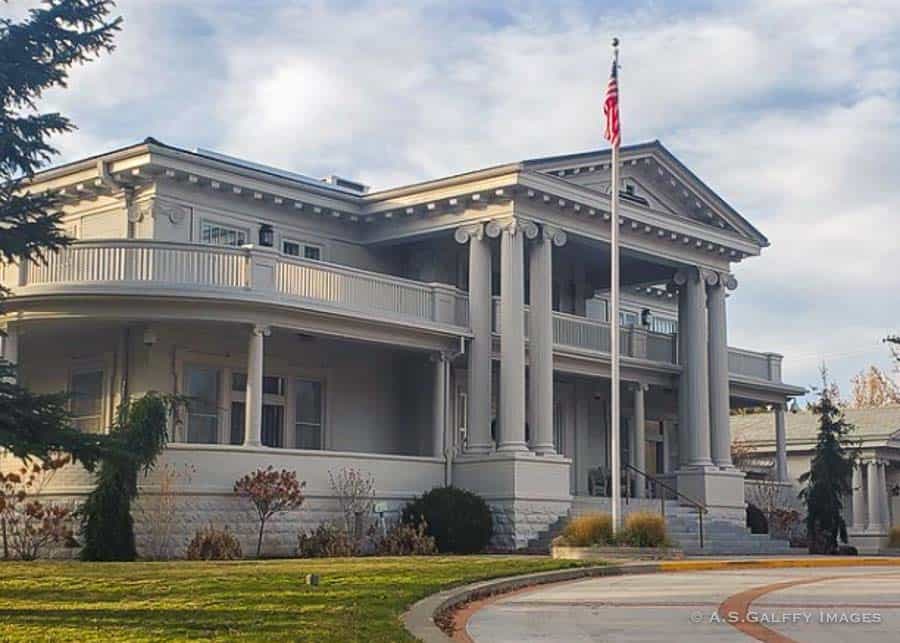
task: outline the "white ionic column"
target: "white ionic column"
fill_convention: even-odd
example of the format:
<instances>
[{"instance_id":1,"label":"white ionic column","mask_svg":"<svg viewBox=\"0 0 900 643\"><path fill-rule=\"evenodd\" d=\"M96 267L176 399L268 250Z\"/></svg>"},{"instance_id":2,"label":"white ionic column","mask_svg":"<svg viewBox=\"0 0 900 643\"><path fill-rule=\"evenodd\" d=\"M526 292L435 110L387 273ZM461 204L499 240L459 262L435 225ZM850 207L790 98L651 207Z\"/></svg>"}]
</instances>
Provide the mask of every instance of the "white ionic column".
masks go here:
<instances>
[{"instance_id":1,"label":"white ionic column","mask_svg":"<svg viewBox=\"0 0 900 643\"><path fill-rule=\"evenodd\" d=\"M467 442L466 451L470 453L487 453L491 450L492 350L492 333L491 252L489 240L485 237L483 224L477 224L457 229L454 236L457 242L469 245L469 261L468 292L469 322L473 335L468 347L467 380Z\"/></svg>"},{"instance_id":2,"label":"white ionic column","mask_svg":"<svg viewBox=\"0 0 900 643\"><path fill-rule=\"evenodd\" d=\"M864 487L864 474L861 462L856 462L853 467L852 482L852 525L853 531L858 532L863 531L866 526L867 517L866 513L866 491Z\"/></svg>"},{"instance_id":3,"label":"white ionic column","mask_svg":"<svg viewBox=\"0 0 900 643\"><path fill-rule=\"evenodd\" d=\"M879 500L880 508L881 522L886 532L891 527L890 522L889 494L888 496L886 473L886 461L880 461L877 463Z\"/></svg>"},{"instance_id":4,"label":"white ionic column","mask_svg":"<svg viewBox=\"0 0 900 643\"><path fill-rule=\"evenodd\" d=\"M711 454L714 464L723 469L734 469L731 454L730 405L728 361L726 301L726 289L733 290L737 285L736 279L730 275L712 273L711 279L714 283L707 282L708 310L709 413L710 417Z\"/></svg>"},{"instance_id":5,"label":"white ionic column","mask_svg":"<svg viewBox=\"0 0 900 643\"><path fill-rule=\"evenodd\" d=\"M9 324L5 330L5 335L2 339L3 343L3 359L13 365L13 375L6 379L13 383L17 380L19 353L19 331L15 325Z\"/></svg>"},{"instance_id":6,"label":"white ionic column","mask_svg":"<svg viewBox=\"0 0 900 643\"><path fill-rule=\"evenodd\" d=\"M431 357L434 370L433 389L431 453L434 457L444 457L445 425L447 414L446 386L447 382L449 361L444 353L439 353Z\"/></svg>"},{"instance_id":7,"label":"white ionic column","mask_svg":"<svg viewBox=\"0 0 900 643\"><path fill-rule=\"evenodd\" d=\"M675 277L672 287L676 288L678 293L678 335L677 340L678 362L682 369L679 377L678 394L678 458L677 467L681 468L688 465L691 452L692 436L692 425L690 417L690 386L686 368L688 351L687 344L688 308L685 276L679 273Z\"/></svg>"},{"instance_id":8,"label":"white ionic column","mask_svg":"<svg viewBox=\"0 0 900 643\"><path fill-rule=\"evenodd\" d=\"M632 466L641 471L646 472L645 431L645 395L646 385L637 383L633 388L633 405L634 411L633 415L632 448ZM635 475L635 498L643 498L646 481L643 476Z\"/></svg>"},{"instance_id":9,"label":"white ionic column","mask_svg":"<svg viewBox=\"0 0 900 643\"><path fill-rule=\"evenodd\" d=\"M786 441L786 429L785 404L774 404L775 424L775 438L776 480L779 482L787 482L789 477L787 464Z\"/></svg>"},{"instance_id":10,"label":"white ionic column","mask_svg":"<svg viewBox=\"0 0 900 643\"><path fill-rule=\"evenodd\" d=\"M245 397L245 431L244 446L261 446L262 394L264 367L264 337L270 335L270 329L264 326L254 325L251 330L248 348L247 379Z\"/></svg>"},{"instance_id":11,"label":"white ionic column","mask_svg":"<svg viewBox=\"0 0 900 643\"><path fill-rule=\"evenodd\" d=\"M528 451L525 436L526 408L525 399L525 338L524 315L524 241L526 236L531 239L537 237L537 228L533 223L513 217L489 222L485 229L490 237L501 236L501 287L500 300L501 314L500 333L501 349L498 451Z\"/></svg>"},{"instance_id":12,"label":"white ionic column","mask_svg":"<svg viewBox=\"0 0 900 643\"><path fill-rule=\"evenodd\" d=\"M882 492L880 491L881 479L879 472L879 463L875 460L870 460L867 464L867 504L869 511L869 518L867 527L868 531L881 534L884 530L884 521L882 513L882 507L881 498Z\"/></svg>"},{"instance_id":13,"label":"white ionic column","mask_svg":"<svg viewBox=\"0 0 900 643\"><path fill-rule=\"evenodd\" d=\"M552 309L552 246L562 247L566 241L565 232L543 224L541 233L529 250L530 279L529 348L530 364L529 383L530 425L533 450L540 455L555 455L553 440L553 332Z\"/></svg>"},{"instance_id":14,"label":"white ionic column","mask_svg":"<svg viewBox=\"0 0 900 643\"><path fill-rule=\"evenodd\" d=\"M688 410L690 433L688 466L697 467L709 467L713 464L710 455L709 389L708 368L708 343L706 297L706 286L707 272L692 267L679 271L675 281L687 292L684 298L686 327L680 327L679 331L685 334L685 352L682 362L683 373L687 381L687 393L685 403Z\"/></svg>"}]
</instances>

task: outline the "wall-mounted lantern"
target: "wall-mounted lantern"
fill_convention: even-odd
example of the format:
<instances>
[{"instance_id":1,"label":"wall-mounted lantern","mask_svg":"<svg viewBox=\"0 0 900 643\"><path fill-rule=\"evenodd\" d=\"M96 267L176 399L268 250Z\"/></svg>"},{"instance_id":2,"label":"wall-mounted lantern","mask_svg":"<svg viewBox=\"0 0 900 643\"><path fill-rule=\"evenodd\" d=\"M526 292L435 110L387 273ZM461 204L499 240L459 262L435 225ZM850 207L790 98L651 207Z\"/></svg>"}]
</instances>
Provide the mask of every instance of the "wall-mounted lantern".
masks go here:
<instances>
[{"instance_id":1,"label":"wall-mounted lantern","mask_svg":"<svg viewBox=\"0 0 900 643\"><path fill-rule=\"evenodd\" d=\"M274 244L274 231L271 225L267 224L262 224L259 229L259 246L272 247Z\"/></svg>"}]
</instances>

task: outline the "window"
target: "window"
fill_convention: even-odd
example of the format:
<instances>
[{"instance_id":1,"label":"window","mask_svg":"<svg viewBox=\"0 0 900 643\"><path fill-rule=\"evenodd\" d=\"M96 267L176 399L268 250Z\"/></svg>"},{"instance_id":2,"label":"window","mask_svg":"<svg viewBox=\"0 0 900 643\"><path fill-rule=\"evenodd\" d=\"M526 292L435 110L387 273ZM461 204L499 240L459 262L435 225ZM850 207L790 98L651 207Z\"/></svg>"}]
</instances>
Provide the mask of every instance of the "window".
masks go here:
<instances>
[{"instance_id":1,"label":"window","mask_svg":"<svg viewBox=\"0 0 900 643\"><path fill-rule=\"evenodd\" d=\"M207 244L225 246L240 246L248 243L248 230L208 221L201 221L200 241Z\"/></svg>"},{"instance_id":2,"label":"window","mask_svg":"<svg viewBox=\"0 0 900 643\"><path fill-rule=\"evenodd\" d=\"M271 395L284 396L284 378L273 376L263 376L262 391L264 395ZM247 377L246 373L232 372L232 391L239 392L246 392L247 384Z\"/></svg>"},{"instance_id":3,"label":"window","mask_svg":"<svg viewBox=\"0 0 900 643\"><path fill-rule=\"evenodd\" d=\"M88 433L100 433L102 429L103 370L83 370L72 373L70 384L70 409L72 416L73 426L83 432Z\"/></svg>"},{"instance_id":4,"label":"window","mask_svg":"<svg viewBox=\"0 0 900 643\"><path fill-rule=\"evenodd\" d=\"M307 259L316 260L321 260L321 247L316 245L290 240L284 240L282 245L283 253L287 255L300 257L301 256Z\"/></svg>"},{"instance_id":5,"label":"window","mask_svg":"<svg viewBox=\"0 0 900 643\"><path fill-rule=\"evenodd\" d=\"M218 427L219 389L220 371L214 367L195 365L185 365L185 383L184 387L188 399L188 416L186 441L190 443L199 443L214 444L218 442Z\"/></svg>"},{"instance_id":6,"label":"window","mask_svg":"<svg viewBox=\"0 0 900 643\"><path fill-rule=\"evenodd\" d=\"M322 382L311 380L297 379L295 401L296 406L295 443L297 449L322 449Z\"/></svg>"}]
</instances>

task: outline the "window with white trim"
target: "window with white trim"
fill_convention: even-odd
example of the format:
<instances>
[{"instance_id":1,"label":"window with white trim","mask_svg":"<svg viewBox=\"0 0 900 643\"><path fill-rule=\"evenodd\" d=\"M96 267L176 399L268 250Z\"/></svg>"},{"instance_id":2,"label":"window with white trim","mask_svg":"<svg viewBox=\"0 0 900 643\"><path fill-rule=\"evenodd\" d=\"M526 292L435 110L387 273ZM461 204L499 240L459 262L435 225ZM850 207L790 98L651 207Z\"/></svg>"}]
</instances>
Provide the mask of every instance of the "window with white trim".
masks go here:
<instances>
[{"instance_id":1,"label":"window with white trim","mask_svg":"<svg viewBox=\"0 0 900 643\"><path fill-rule=\"evenodd\" d=\"M322 382L308 379L296 379L295 384L295 446L299 449L323 449L323 391Z\"/></svg>"},{"instance_id":2,"label":"window with white trim","mask_svg":"<svg viewBox=\"0 0 900 643\"><path fill-rule=\"evenodd\" d=\"M212 221L202 220L200 227L200 241L206 244L224 246L241 246L248 243L249 234L247 229L228 225Z\"/></svg>"},{"instance_id":3,"label":"window with white trim","mask_svg":"<svg viewBox=\"0 0 900 643\"><path fill-rule=\"evenodd\" d=\"M313 260L321 260L322 256L322 250L321 246L304 242L285 239L282 243L282 250L285 255L300 257Z\"/></svg>"},{"instance_id":4,"label":"window with white trim","mask_svg":"<svg viewBox=\"0 0 900 643\"><path fill-rule=\"evenodd\" d=\"M69 387L70 401L70 409L73 426L84 433L102 433L103 369L85 369L75 371L71 374Z\"/></svg>"},{"instance_id":5,"label":"window with white trim","mask_svg":"<svg viewBox=\"0 0 900 643\"><path fill-rule=\"evenodd\" d=\"M216 367L201 365L184 365L184 388L185 394L188 398L187 409L187 424L186 441L190 443L214 444L218 442L219 409L220 403L219 397L221 372Z\"/></svg>"}]
</instances>

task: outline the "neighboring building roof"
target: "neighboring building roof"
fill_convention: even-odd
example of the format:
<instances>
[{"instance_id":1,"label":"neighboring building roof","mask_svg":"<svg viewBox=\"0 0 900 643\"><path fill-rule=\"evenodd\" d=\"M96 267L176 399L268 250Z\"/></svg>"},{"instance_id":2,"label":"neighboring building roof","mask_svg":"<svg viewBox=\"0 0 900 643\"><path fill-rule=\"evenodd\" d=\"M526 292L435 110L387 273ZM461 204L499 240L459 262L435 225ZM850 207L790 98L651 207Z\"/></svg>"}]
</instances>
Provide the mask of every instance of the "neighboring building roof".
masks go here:
<instances>
[{"instance_id":1,"label":"neighboring building roof","mask_svg":"<svg viewBox=\"0 0 900 643\"><path fill-rule=\"evenodd\" d=\"M845 419L856 428L852 434L854 438L866 440L885 439L900 431L900 405L878 408L845 409ZM760 445L774 443L775 433L775 422L774 413L763 413L732 416L730 423L733 442L751 445ZM807 411L789 412L785 412L787 442L795 444L815 443L820 417Z\"/></svg>"}]
</instances>

